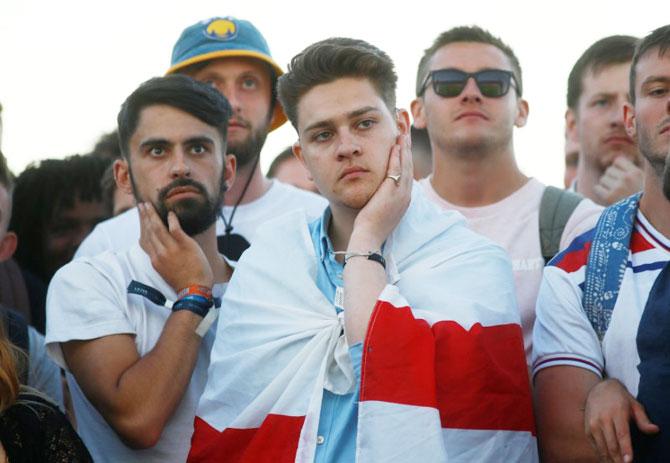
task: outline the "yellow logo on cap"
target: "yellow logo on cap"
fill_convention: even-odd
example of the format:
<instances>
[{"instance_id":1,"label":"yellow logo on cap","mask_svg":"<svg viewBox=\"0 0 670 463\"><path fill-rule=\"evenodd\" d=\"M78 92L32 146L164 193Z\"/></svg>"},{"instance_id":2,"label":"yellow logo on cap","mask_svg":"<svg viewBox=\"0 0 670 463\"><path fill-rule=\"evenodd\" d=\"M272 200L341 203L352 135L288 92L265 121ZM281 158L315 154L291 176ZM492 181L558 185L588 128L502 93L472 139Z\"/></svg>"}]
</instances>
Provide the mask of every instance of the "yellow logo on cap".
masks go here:
<instances>
[{"instance_id":1,"label":"yellow logo on cap","mask_svg":"<svg viewBox=\"0 0 670 463\"><path fill-rule=\"evenodd\" d=\"M209 23L206 29L206 33L209 37L222 40L229 40L234 38L237 34L237 27L235 23L231 20L227 19L216 19Z\"/></svg>"}]
</instances>

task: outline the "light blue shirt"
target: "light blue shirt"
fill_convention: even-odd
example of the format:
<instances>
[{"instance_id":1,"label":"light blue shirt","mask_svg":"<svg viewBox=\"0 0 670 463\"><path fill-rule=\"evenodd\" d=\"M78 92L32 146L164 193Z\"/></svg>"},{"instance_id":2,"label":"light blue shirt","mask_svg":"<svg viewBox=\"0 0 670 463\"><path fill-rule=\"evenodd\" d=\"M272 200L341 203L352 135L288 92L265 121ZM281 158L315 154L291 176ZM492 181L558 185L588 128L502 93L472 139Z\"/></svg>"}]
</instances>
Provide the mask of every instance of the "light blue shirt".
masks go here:
<instances>
[{"instance_id":1,"label":"light blue shirt","mask_svg":"<svg viewBox=\"0 0 670 463\"><path fill-rule=\"evenodd\" d=\"M350 462L355 461L356 438L357 432L357 417L363 344L360 342L348 348L357 382L355 392L340 396L324 389L319 422L317 444L315 458L316 463ZM334 306L336 292L338 287L343 287L342 275L343 265L335 260L332 244L327 233L331 218L331 209L327 207L322 217L309 224L310 233L315 250L319 260L316 282L320 290L333 305L334 310L339 312L343 309Z\"/></svg>"}]
</instances>

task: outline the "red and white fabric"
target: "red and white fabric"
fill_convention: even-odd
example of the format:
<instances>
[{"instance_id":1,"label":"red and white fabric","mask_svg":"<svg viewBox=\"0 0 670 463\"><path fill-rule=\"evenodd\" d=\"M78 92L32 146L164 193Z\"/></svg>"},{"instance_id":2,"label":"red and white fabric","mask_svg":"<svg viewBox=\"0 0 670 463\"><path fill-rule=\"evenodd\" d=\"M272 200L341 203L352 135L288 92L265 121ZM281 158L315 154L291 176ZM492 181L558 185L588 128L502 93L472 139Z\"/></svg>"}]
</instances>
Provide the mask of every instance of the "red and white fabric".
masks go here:
<instances>
[{"instance_id":1,"label":"red and white fabric","mask_svg":"<svg viewBox=\"0 0 670 463\"><path fill-rule=\"evenodd\" d=\"M356 457L358 462L430 461L537 461L536 441L528 377L510 264L503 250L467 229L460 214L437 210L415 186L409 210L384 247L389 281L374 309L363 348ZM304 214L297 213L267 224L241 259L225 295L208 373L208 384L198 407L189 461L263 462L311 462L314 458L323 389L342 394L353 390L356 384L343 331L343 321L315 284L317 260Z\"/></svg>"}]
</instances>

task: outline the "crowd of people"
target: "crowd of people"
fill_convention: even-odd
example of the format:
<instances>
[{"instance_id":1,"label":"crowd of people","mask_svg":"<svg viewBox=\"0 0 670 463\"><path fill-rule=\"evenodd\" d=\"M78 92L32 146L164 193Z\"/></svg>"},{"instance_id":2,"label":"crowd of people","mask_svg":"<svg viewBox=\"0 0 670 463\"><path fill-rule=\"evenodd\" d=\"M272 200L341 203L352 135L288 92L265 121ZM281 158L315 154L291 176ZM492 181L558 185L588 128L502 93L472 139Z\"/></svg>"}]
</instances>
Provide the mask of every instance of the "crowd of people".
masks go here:
<instances>
[{"instance_id":1,"label":"crowd of people","mask_svg":"<svg viewBox=\"0 0 670 463\"><path fill-rule=\"evenodd\" d=\"M89 154L39 161L14 177L0 155L0 461L186 462L401 462L670 461L670 406L664 398L670 387L670 83L670 24L640 38L619 35L602 38L587 48L569 73L565 118L565 189L544 185L517 167L513 132L529 119L529 103L524 99L522 67L511 46L478 26L459 26L443 32L423 51L416 74L416 97L408 109L397 108L395 65L385 52L360 38L330 38L310 45L292 59L286 71L276 63L261 32L248 20L217 16L189 26L178 36L166 74L143 82L122 102L115 131L103 136ZM298 140L277 156L265 177L258 162L267 134L289 120Z\"/></svg>"}]
</instances>

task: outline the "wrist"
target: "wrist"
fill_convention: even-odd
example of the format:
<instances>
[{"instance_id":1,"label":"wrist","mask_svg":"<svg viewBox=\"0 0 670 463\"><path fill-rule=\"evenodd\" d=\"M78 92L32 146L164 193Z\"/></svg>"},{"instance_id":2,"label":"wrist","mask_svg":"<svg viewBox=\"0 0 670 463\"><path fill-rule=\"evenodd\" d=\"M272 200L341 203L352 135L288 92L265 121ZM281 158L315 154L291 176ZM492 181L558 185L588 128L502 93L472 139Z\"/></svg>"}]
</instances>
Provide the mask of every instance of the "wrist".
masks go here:
<instances>
[{"instance_id":1,"label":"wrist","mask_svg":"<svg viewBox=\"0 0 670 463\"><path fill-rule=\"evenodd\" d=\"M374 252L380 250L383 243L384 239L378 237L373 233L365 231L356 231L355 229L350 238L347 248L347 252Z\"/></svg>"}]
</instances>

